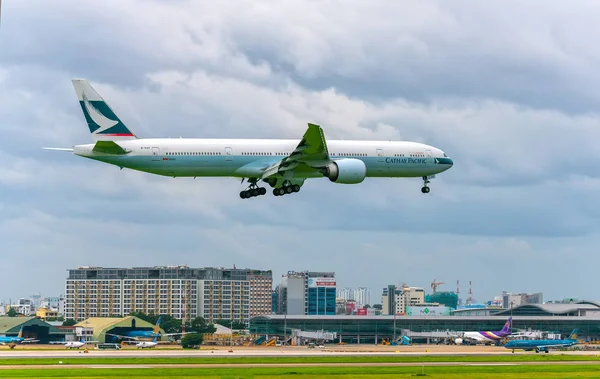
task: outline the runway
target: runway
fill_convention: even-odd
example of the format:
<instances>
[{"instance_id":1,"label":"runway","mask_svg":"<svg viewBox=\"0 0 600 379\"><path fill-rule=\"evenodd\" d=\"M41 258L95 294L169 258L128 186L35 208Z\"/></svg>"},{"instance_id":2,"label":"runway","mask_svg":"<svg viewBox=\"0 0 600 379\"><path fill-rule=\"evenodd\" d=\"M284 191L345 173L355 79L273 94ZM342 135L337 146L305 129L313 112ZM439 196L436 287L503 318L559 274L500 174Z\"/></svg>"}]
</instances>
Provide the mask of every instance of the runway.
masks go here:
<instances>
[{"instance_id":1,"label":"runway","mask_svg":"<svg viewBox=\"0 0 600 379\"><path fill-rule=\"evenodd\" d=\"M518 351L514 353L509 349L493 346L459 346L437 345L390 346L355 345L342 347L334 346L318 349L309 349L305 347L233 347L230 352L230 347L206 347L199 350L190 350L178 348L163 348L143 349L127 348L120 350L99 350L89 349L86 353L84 349L76 350L41 348L5 350L0 348L0 359L5 358L90 358L94 357L129 358L147 358L151 357L176 358L271 357L337 357L370 356L453 356L459 358L463 356L486 356L515 355L523 354L528 355L540 355L533 352ZM600 356L600 350L576 350L572 351L552 351L546 355L575 355Z\"/></svg>"}]
</instances>

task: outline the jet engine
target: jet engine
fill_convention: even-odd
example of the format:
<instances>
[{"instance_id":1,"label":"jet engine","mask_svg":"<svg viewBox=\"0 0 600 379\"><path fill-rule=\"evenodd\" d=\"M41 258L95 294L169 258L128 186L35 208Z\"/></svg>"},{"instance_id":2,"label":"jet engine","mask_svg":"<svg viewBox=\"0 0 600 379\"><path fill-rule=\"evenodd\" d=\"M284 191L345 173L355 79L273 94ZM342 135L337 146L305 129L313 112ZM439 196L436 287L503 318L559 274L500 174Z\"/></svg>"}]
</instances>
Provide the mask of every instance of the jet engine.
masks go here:
<instances>
[{"instance_id":1,"label":"jet engine","mask_svg":"<svg viewBox=\"0 0 600 379\"><path fill-rule=\"evenodd\" d=\"M324 168L324 175L329 178L332 182L344 184L357 184L362 182L366 176L366 167L363 161L351 158L347 158L334 161Z\"/></svg>"}]
</instances>

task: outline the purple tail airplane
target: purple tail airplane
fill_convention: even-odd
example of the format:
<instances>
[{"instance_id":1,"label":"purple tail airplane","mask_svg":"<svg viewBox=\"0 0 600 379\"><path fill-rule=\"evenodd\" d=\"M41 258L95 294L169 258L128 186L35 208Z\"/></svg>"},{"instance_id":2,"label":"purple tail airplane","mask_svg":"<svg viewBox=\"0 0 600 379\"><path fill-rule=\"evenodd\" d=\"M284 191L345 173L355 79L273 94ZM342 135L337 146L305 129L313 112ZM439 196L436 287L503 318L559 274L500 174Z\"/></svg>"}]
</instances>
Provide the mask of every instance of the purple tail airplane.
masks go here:
<instances>
[{"instance_id":1,"label":"purple tail airplane","mask_svg":"<svg viewBox=\"0 0 600 379\"><path fill-rule=\"evenodd\" d=\"M504 326L500 331L485 331L469 332L465 332L462 339L458 337L455 341L456 344L461 344L464 340L468 340L473 341L477 343L483 343L488 344L493 343L509 336L513 332L511 331L512 325L512 317L509 317Z\"/></svg>"}]
</instances>

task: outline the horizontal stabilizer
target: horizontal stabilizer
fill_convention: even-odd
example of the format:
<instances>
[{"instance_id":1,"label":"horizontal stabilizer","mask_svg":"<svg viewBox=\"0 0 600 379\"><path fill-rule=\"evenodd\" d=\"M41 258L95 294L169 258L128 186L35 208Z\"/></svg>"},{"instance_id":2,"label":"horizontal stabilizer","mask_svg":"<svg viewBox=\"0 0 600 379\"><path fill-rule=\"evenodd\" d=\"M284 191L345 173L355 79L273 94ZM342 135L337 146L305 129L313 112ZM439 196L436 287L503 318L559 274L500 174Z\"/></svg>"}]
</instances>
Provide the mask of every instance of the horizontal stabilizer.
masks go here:
<instances>
[{"instance_id":1,"label":"horizontal stabilizer","mask_svg":"<svg viewBox=\"0 0 600 379\"><path fill-rule=\"evenodd\" d=\"M58 151L72 152L75 150L72 148L60 148L44 147L43 149L47 150Z\"/></svg>"},{"instance_id":2,"label":"horizontal stabilizer","mask_svg":"<svg viewBox=\"0 0 600 379\"><path fill-rule=\"evenodd\" d=\"M124 155L130 152L123 149L123 148L113 141L97 141L93 149L94 152L105 153L105 154Z\"/></svg>"}]
</instances>

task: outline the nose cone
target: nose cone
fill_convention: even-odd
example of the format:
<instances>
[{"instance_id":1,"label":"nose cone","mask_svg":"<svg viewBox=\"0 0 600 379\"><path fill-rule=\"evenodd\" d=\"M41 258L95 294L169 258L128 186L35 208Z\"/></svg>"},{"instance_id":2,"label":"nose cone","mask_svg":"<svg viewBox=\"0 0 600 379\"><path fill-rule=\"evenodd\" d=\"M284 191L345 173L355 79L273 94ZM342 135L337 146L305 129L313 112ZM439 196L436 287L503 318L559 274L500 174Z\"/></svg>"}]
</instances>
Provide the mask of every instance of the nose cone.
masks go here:
<instances>
[{"instance_id":1,"label":"nose cone","mask_svg":"<svg viewBox=\"0 0 600 379\"><path fill-rule=\"evenodd\" d=\"M440 158L435 158L436 163L443 166L447 169L451 168L453 165L454 164L452 159L448 157L438 157Z\"/></svg>"}]
</instances>

